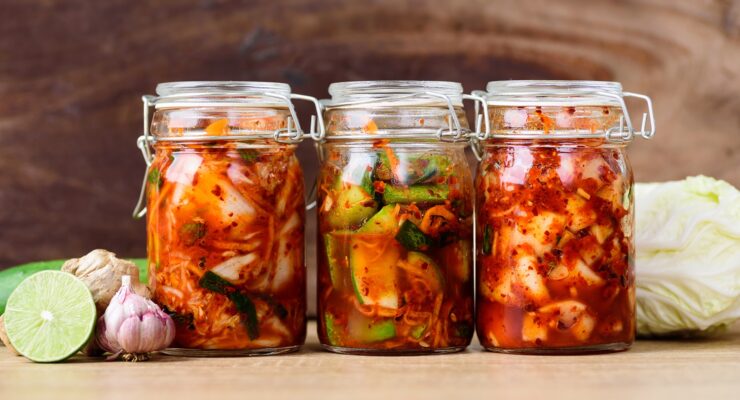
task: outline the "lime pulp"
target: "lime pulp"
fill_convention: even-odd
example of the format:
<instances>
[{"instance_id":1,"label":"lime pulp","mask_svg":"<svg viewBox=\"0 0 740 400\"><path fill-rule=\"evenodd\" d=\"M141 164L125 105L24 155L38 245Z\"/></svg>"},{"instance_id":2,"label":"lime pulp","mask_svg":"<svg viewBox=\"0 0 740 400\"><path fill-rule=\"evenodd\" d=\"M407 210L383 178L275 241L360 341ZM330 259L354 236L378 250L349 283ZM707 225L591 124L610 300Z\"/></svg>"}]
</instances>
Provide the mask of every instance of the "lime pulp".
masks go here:
<instances>
[{"instance_id":1,"label":"lime pulp","mask_svg":"<svg viewBox=\"0 0 740 400\"><path fill-rule=\"evenodd\" d=\"M57 271L42 271L32 275L19 284L9 297L4 316L6 329L9 340L20 354L35 362L55 362L69 358L82 348L91 337L96 321L96 309L91 293L84 283L69 273Z\"/></svg>"}]
</instances>

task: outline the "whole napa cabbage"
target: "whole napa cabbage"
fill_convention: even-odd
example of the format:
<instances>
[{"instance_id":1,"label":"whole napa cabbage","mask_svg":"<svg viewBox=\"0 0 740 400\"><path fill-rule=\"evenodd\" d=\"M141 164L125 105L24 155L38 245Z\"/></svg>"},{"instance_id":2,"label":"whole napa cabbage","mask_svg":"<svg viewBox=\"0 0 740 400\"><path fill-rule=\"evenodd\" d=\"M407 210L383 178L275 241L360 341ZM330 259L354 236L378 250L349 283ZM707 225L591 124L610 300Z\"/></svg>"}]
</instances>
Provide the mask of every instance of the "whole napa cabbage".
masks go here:
<instances>
[{"instance_id":1,"label":"whole napa cabbage","mask_svg":"<svg viewBox=\"0 0 740 400\"><path fill-rule=\"evenodd\" d=\"M729 183L704 176L698 176L675 182L635 184L637 319L638 334L655 336L676 335L700 335L715 332L724 328L740 318L740 192Z\"/></svg>"}]
</instances>

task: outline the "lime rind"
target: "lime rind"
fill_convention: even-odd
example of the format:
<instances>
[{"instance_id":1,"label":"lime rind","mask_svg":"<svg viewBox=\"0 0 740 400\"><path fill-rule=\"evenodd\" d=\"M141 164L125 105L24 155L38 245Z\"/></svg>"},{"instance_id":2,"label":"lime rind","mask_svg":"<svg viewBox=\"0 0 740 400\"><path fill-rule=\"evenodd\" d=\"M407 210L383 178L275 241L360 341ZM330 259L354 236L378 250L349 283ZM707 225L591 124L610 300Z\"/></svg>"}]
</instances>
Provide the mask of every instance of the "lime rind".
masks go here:
<instances>
[{"instance_id":1,"label":"lime rind","mask_svg":"<svg viewBox=\"0 0 740 400\"><path fill-rule=\"evenodd\" d=\"M73 355L87 343L93 333L96 320L96 308L90 291L82 281L70 274L57 271L43 271L32 275L22 282L9 297L4 318L8 337L18 352L34 362L54 362L66 359Z\"/></svg>"}]
</instances>

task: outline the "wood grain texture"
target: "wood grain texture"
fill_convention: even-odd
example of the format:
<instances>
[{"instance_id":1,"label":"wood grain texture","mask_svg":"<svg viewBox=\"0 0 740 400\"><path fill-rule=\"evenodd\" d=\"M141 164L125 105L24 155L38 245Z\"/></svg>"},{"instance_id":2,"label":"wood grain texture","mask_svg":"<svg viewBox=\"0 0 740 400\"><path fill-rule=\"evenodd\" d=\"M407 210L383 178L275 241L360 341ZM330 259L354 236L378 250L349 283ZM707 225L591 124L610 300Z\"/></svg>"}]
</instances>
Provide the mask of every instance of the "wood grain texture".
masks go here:
<instances>
[{"instance_id":1,"label":"wood grain texture","mask_svg":"<svg viewBox=\"0 0 740 400\"><path fill-rule=\"evenodd\" d=\"M563 1L556 4L546 1L442 1L384 0L357 2L307 0L271 1L125 1L3 0L0 6L0 152L0 267L33 260L76 256L100 246L127 256L144 255L144 222L131 220L130 213L137 196L144 166L134 142L141 129L140 94L152 93L157 82L181 80L260 80L289 82L296 92L325 97L329 82L360 79L442 79L462 82L467 90L483 88L488 80L519 78L619 80L628 90L651 95L656 105L658 136L650 142L636 141L630 151L638 180L667 180L701 173L740 183L740 0ZM310 181L316 170L316 160L309 144L305 143L301 155ZM308 115L307 104L299 109Z\"/></svg>"},{"instance_id":2,"label":"wood grain texture","mask_svg":"<svg viewBox=\"0 0 740 400\"><path fill-rule=\"evenodd\" d=\"M81 400L94 399L234 399L374 400L409 399L601 399L608 400L641 399L658 400L735 399L740 389L740 337L737 333L712 340L698 341L638 341L632 350L622 353L586 356L521 356L486 353L476 343L463 353L449 355L390 357L345 356L322 352L317 344L314 322L309 327L308 343L301 352L282 356L250 358L191 359L162 356L146 363L130 364L78 358L59 364L34 364L24 358L11 356L6 348L0 347L0 397L14 400L29 399Z\"/></svg>"}]
</instances>

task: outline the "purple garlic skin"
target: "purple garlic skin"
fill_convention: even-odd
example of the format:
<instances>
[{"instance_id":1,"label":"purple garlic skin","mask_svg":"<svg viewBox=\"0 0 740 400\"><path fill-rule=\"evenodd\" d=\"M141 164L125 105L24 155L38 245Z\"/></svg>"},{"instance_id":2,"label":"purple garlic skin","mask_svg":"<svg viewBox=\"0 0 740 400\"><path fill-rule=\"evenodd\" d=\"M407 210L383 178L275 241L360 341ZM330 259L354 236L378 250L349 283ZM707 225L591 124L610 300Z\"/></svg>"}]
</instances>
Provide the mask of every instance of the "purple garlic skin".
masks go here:
<instances>
[{"instance_id":1,"label":"purple garlic skin","mask_svg":"<svg viewBox=\"0 0 740 400\"><path fill-rule=\"evenodd\" d=\"M175 325L170 316L165 313L153 302L137 294L132 290L129 276L124 276L122 286L112 299L105 312L98 320L96 335L96 340L99 346L106 351L112 353L111 360L120 357L129 360L136 361L148 358L148 353L161 350L169 346L175 337Z\"/></svg>"}]
</instances>

